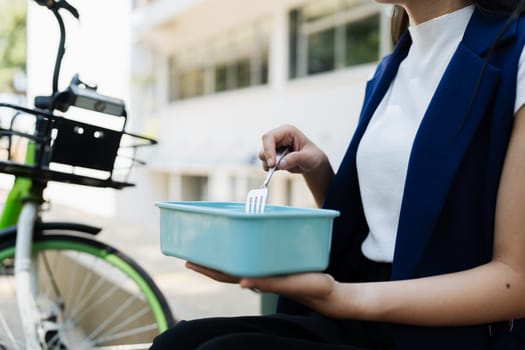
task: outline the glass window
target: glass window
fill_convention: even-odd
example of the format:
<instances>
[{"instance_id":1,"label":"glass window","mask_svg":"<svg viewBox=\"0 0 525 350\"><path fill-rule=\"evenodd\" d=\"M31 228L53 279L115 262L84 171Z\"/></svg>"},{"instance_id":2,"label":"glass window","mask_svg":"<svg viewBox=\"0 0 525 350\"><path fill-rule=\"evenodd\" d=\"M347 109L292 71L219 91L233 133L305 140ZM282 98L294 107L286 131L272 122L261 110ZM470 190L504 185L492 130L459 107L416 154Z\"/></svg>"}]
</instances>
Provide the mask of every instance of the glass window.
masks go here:
<instances>
[{"instance_id":1,"label":"glass window","mask_svg":"<svg viewBox=\"0 0 525 350\"><path fill-rule=\"evenodd\" d=\"M177 89L177 65L175 61L175 56L174 58L173 56L169 58L168 63L168 78L169 76L168 85L168 97L169 101L173 101L177 99L178 94Z\"/></svg>"},{"instance_id":2,"label":"glass window","mask_svg":"<svg viewBox=\"0 0 525 350\"><path fill-rule=\"evenodd\" d=\"M379 57L380 45L379 41L380 29L380 21L379 6L372 2L364 0L316 0L290 12L289 17L289 59L289 65L290 78L301 77L335 70L340 68L377 61Z\"/></svg>"},{"instance_id":3,"label":"glass window","mask_svg":"<svg viewBox=\"0 0 525 350\"><path fill-rule=\"evenodd\" d=\"M359 21L348 23L345 27L345 35L346 39L345 44L345 62L346 66L350 66L360 64L376 61L379 54L378 50L379 46L379 16L376 15Z\"/></svg>"},{"instance_id":4,"label":"glass window","mask_svg":"<svg viewBox=\"0 0 525 350\"><path fill-rule=\"evenodd\" d=\"M204 69L199 67L187 70L180 73L178 79L178 96L182 99L190 98L203 95L204 93Z\"/></svg>"},{"instance_id":5,"label":"glass window","mask_svg":"<svg viewBox=\"0 0 525 350\"><path fill-rule=\"evenodd\" d=\"M228 65L224 64L215 67L215 85L214 90L217 92L226 91L228 88Z\"/></svg>"},{"instance_id":6,"label":"glass window","mask_svg":"<svg viewBox=\"0 0 525 350\"><path fill-rule=\"evenodd\" d=\"M235 79L234 88L240 88L247 87L251 85L251 63L250 58L246 58L238 61L234 64L235 70Z\"/></svg>"},{"instance_id":7,"label":"glass window","mask_svg":"<svg viewBox=\"0 0 525 350\"><path fill-rule=\"evenodd\" d=\"M269 36L270 28L264 20L246 28L223 34L209 41L190 49L181 50L181 53L175 53L169 62L169 100L174 101L215 93L265 84L268 82L268 72Z\"/></svg>"},{"instance_id":8,"label":"glass window","mask_svg":"<svg viewBox=\"0 0 525 350\"><path fill-rule=\"evenodd\" d=\"M269 65L269 56L267 48L262 52L262 54L260 64L257 68L256 66L257 72L257 76L259 80L258 83L263 85L268 83Z\"/></svg>"},{"instance_id":9,"label":"glass window","mask_svg":"<svg viewBox=\"0 0 525 350\"><path fill-rule=\"evenodd\" d=\"M308 36L308 70L307 68L308 75L313 74L335 70L335 29L333 28L324 31L314 33Z\"/></svg>"},{"instance_id":10,"label":"glass window","mask_svg":"<svg viewBox=\"0 0 525 350\"><path fill-rule=\"evenodd\" d=\"M208 177L204 176L182 175L181 178L181 189L180 187L181 195L181 199L185 201L202 201L208 199Z\"/></svg>"}]
</instances>

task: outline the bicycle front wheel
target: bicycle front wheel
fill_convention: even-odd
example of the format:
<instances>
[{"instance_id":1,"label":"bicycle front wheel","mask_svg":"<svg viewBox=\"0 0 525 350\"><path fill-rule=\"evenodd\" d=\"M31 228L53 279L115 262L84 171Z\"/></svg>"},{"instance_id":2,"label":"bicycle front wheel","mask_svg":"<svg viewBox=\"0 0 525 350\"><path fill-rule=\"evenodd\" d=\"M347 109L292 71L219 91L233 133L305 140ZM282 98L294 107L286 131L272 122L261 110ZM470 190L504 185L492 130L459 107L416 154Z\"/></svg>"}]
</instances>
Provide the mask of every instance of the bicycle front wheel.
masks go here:
<instances>
[{"instance_id":1,"label":"bicycle front wheel","mask_svg":"<svg viewBox=\"0 0 525 350\"><path fill-rule=\"evenodd\" d=\"M118 346L117 349L147 349L155 336L165 330L174 323L168 304L162 294L147 273L131 259L116 249L102 242L76 235L63 234L37 235L33 246L34 276L36 288L36 302L40 312L42 341L47 343L47 348L55 349L91 349ZM19 322L15 295L14 270L14 254L15 240L0 243L0 310L7 316L9 331L5 330L4 338L17 342L18 348L25 349L20 339L23 333Z\"/></svg>"}]
</instances>

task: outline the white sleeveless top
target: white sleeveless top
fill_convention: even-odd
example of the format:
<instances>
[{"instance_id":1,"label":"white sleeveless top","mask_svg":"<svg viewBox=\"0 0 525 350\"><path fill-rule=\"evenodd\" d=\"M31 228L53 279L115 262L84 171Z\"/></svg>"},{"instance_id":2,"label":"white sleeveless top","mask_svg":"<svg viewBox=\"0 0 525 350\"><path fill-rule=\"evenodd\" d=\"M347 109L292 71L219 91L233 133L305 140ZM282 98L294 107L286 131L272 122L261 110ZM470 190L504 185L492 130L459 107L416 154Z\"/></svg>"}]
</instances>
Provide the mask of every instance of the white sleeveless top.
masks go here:
<instances>
[{"instance_id":1,"label":"white sleeveless top","mask_svg":"<svg viewBox=\"0 0 525 350\"><path fill-rule=\"evenodd\" d=\"M393 258L401 205L409 158L415 135L426 110L443 74L462 38L474 9L472 5L417 25L408 27L413 41L407 57L401 64L394 80L374 114L362 138L357 151L357 169L364 212L370 231L361 248L364 255L371 260L382 262L392 262ZM525 103L525 82L524 53L520 59L515 112Z\"/></svg>"}]
</instances>

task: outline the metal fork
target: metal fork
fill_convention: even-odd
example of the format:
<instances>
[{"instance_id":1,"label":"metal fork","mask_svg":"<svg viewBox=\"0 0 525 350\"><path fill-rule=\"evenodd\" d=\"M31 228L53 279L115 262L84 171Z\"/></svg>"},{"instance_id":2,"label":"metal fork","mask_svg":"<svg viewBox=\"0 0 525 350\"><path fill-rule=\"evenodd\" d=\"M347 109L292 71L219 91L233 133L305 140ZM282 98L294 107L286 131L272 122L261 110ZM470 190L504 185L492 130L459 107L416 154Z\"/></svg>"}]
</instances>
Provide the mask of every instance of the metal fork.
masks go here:
<instances>
[{"instance_id":1,"label":"metal fork","mask_svg":"<svg viewBox=\"0 0 525 350\"><path fill-rule=\"evenodd\" d=\"M268 191L268 185L273 174L274 173L283 157L289 152L290 148L288 147L277 148L276 157L276 161L274 166L269 169L266 177L261 188L257 189L253 189L248 192L245 203L245 212L252 214L260 214L264 213Z\"/></svg>"}]
</instances>

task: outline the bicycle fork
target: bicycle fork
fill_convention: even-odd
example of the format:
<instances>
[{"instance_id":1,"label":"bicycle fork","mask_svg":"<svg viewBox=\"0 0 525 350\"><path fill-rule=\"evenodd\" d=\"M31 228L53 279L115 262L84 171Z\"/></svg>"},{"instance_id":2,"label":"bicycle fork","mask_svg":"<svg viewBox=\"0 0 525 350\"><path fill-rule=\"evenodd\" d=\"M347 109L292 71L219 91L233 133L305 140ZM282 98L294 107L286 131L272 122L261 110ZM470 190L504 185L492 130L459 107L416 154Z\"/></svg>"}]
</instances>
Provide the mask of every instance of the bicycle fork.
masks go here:
<instances>
[{"instance_id":1,"label":"bicycle fork","mask_svg":"<svg viewBox=\"0 0 525 350\"><path fill-rule=\"evenodd\" d=\"M38 204L31 201L24 202L17 226L17 232L15 256L15 272L16 293L18 308L23 328L26 348L29 349L42 350L43 348L39 338L40 317L36 303L36 283L32 255L32 245L34 225L37 217Z\"/></svg>"}]
</instances>

